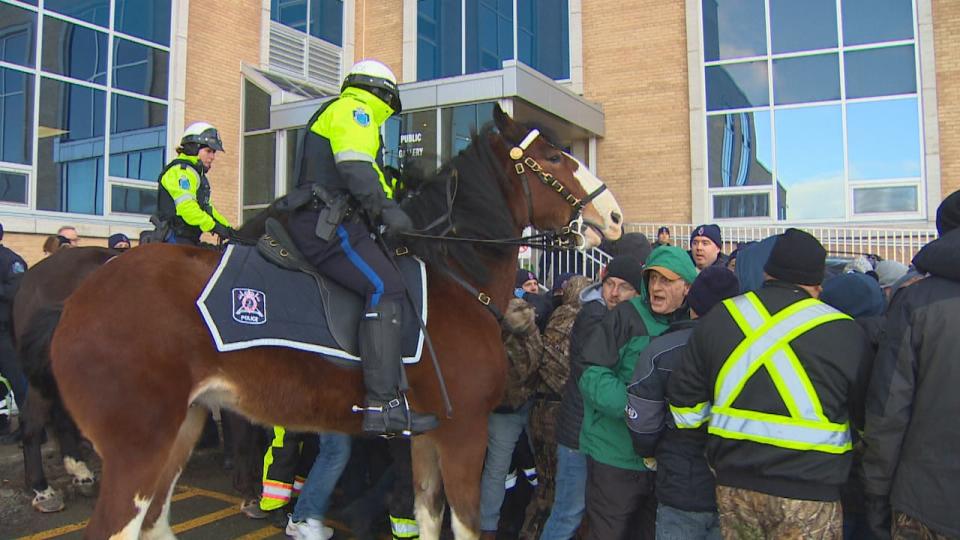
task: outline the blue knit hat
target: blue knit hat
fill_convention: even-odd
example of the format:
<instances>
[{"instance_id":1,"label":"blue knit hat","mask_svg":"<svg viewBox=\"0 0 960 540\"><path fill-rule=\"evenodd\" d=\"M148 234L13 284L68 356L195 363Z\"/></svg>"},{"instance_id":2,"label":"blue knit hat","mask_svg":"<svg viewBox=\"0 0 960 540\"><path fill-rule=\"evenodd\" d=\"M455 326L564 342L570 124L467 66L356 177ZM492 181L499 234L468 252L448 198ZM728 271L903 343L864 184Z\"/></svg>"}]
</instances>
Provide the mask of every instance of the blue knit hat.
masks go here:
<instances>
[{"instance_id":1,"label":"blue knit hat","mask_svg":"<svg viewBox=\"0 0 960 540\"><path fill-rule=\"evenodd\" d=\"M723 300L734 297L740 294L740 286L739 281L733 272L722 266L711 266L701 271L691 286L687 296L687 301L690 308L700 316L706 315L715 305Z\"/></svg>"},{"instance_id":2,"label":"blue knit hat","mask_svg":"<svg viewBox=\"0 0 960 540\"><path fill-rule=\"evenodd\" d=\"M820 299L840 311L854 318L876 316L883 314L885 303L883 293L877 280L865 274L854 272L838 275L824 282Z\"/></svg>"}]
</instances>

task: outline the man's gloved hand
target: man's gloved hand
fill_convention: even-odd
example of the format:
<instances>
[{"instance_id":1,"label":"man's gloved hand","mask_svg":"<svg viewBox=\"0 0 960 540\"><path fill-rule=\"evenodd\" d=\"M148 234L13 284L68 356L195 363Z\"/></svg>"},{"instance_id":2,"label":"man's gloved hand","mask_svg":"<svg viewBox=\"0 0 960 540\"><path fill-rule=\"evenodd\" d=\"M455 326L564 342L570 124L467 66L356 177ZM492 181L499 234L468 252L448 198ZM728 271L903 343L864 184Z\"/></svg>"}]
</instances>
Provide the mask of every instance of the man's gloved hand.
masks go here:
<instances>
[{"instance_id":1,"label":"man's gloved hand","mask_svg":"<svg viewBox=\"0 0 960 540\"><path fill-rule=\"evenodd\" d=\"M211 230L211 232L219 236L222 241L232 240L236 238L236 232L233 228L229 227L217 222Z\"/></svg>"},{"instance_id":2,"label":"man's gloved hand","mask_svg":"<svg viewBox=\"0 0 960 540\"><path fill-rule=\"evenodd\" d=\"M395 206L391 206L383 209L381 213L381 219L387 230L387 234L394 236L410 231L414 228L412 222L408 215L401 209Z\"/></svg>"}]
</instances>

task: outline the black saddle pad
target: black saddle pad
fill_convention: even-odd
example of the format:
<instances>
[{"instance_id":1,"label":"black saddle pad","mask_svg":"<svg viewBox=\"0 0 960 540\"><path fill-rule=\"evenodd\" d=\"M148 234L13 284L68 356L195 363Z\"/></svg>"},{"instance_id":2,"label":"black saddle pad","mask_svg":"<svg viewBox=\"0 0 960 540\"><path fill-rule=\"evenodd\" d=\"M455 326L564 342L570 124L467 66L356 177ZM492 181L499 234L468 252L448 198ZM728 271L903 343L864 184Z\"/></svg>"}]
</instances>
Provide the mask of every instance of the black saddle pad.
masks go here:
<instances>
[{"instance_id":1,"label":"black saddle pad","mask_svg":"<svg viewBox=\"0 0 960 540\"><path fill-rule=\"evenodd\" d=\"M264 259L255 247L231 245L226 249L218 267L197 300L197 305L219 351L223 352L262 346L286 347L318 353L338 363L355 363L360 360L357 348L357 330L363 311L363 298L328 279L317 279L306 273L283 269ZM421 260L411 257L400 257L398 262L404 282L415 305L404 301L403 324L403 359L408 365L420 360L424 338L415 315L420 312L425 326L427 318L425 306L427 289L425 268Z\"/></svg>"}]
</instances>

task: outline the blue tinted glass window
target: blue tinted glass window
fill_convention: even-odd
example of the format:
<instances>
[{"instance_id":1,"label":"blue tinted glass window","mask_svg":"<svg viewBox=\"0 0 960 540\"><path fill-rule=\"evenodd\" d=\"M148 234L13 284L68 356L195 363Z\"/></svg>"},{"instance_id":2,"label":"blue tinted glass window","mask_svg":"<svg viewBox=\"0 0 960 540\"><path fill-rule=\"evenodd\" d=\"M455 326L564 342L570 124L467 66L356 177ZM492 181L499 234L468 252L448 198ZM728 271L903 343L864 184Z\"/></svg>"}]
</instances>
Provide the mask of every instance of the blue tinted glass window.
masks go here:
<instances>
[{"instance_id":1,"label":"blue tinted glass window","mask_svg":"<svg viewBox=\"0 0 960 540\"><path fill-rule=\"evenodd\" d=\"M503 0L466 0L466 72L471 73L502 69L502 61L513 58L513 23L512 2Z\"/></svg>"},{"instance_id":2,"label":"blue tinted glass window","mask_svg":"<svg viewBox=\"0 0 960 540\"><path fill-rule=\"evenodd\" d=\"M244 136L243 179L243 205L267 204L275 199L275 178L276 132Z\"/></svg>"},{"instance_id":3,"label":"blue tinted glass window","mask_svg":"<svg viewBox=\"0 0 960 540\"><path fill-rule=\"evenodd\" d=\"M708 183L710 188L718 188L771 185L773 176L771 125L769 111L757 111L709 116L707 120L708 167Z\"/></svg>"},{"instance_id":4,"label":"blue tinted glass window","mask_svg":"<svg viewBox=\"0 0 960 540\"><path fill-rule=\"evenodd\" d=\"M282 24L303 32L307 32L307 0L271 0L271 19Z\"/></svg>"},{"instance_id":5,"label":"blue tinted glass window","mask_svg":"<svg viewBox=\"0 0 960 540\"><path fill-rule=\"evenodd\" d=\"M105 114L105 92L50 79L42 79L40 87L40 109L38 125L37 208L43 210L97 214L103 214L103 169Z\"/></svg>"},{"instance_id":6,"label":"blue tinted glass window","mask_svg":"<svg viewBox=\"0 0 960 540\"><path fill-rule=\"evenodd\" d=\"M114 30L121 32L166 46L170 45L171 23L171 0L116 0Z\"/></svg>"},{"instance_id":7,"label":"blue tinted glass window","mask_svg":"<svg viewBox=\"0 0 960 540\"><path fill-rule=\"evenodd\" d=\"M42 49L42 70L66 76L89 82L106 84L107 54L107 34L50 17L44 17L44 40L46 45Z\"/></svg>"},{"instance_id":8,"label":"blue tinted glass window","mask_svg":"<svg viewBox=\"0 0 960 540\"><path fill-rule=\"evenodd\" d=\"M898 186L894 187L862 188L854 189L854 212L858 214L867 213L918 212L918 186Z\"/></svg>"},{"instance_id":9,"label":"blue tinted glass window","mask_svg":"<svg viewBox=\"0 0 960 540\"><path fill-rule=\"evenodd\" d=\"M837 36L836 9L836 0L770 0L770 9L772 50L774 54L836 47L838 43Z\"/></svg>"},{"instance_id":10,"label":"blue tinted glass window","mask_svg":"<svg viewBox=\"0 0 960 540\"><path fill-rule=\"evenodd\" d=\"M156 103L117 94L111 96L111 121L110 134L111 156L109 175L114 176L152 181L156 179L162 167L166 136L167 107Z\"/></svg>"},{"instance_id":11,"label":"blue tinted glass window","mask_svg":"<svg viewBox=\"0 0 960 540\"><path fill-rule=\"evenodd\" d=\"M911 0L841 0L843 23L843 39L845 45L854 45L896 40L912 39L914 35L913 28L913 9Z\"/></svg>"},{"instance_id":12,"label":"blue tinted glass window","mask_svg":"<svg viewBox=\"0 0 960 540\"><path fill-rule=\"evenodd\" d=\"M0 201L7 202L25 204L27 201L27 177L25 174L9 172L0 172Z\"/></svg>"},{"instance_id":13,"label":"blue tinted glass window","mask_svg":"<svg viewBox=\"0 0 960 540\"><path fill-rule=\"evenodd\" d=\"M921 171L920 132L917 99L907 99L852 103L847 106L847 124L849 175L851 180L909 178L920 177Z\"/></svg>"},{"instance_id":14,"label":"blue tinted glass window","mask_svg":"<svg viewBox=\"0 0 960 540\"><path fill-rule=\"evenodd\" d=\"M767 193L760 193L756 194L713 195L713 217L718 219L731 218L766 217L770 215L769 210L769 203L770 195Z\"/></svg>"},{"instance_id":15,"label":"blue tinted glass window","mask_svg":"<svg viewBox=\"0 0 960 540\"><path fill-rule=\"evenodd\" d=\"M764 0L702 0L704 49L705 61L710 61L766 55L766 29Z\"/></svg>"},{"instance_id":16,"label":"blue tinted glass window","mask_svg":"<svg viewBox=\"0 0 960 540\"><path fill-rule=\"evenodd\" d=\"M742 108L769 105L767 66L767 61L761 61L706 67L706 89L708 110L716 110Z\"/></svg>"},{"instance_id":17,"label":"blue tinted glass window","mask_svg":"<svg viewBox=\"0 0 960 540\"><path fill-rule=\"evenodd\" d=\"M145 189L114 185L111 191L112 208L113 212L138 214L149 215L153 214L157 208L157 189Z\"/></svg>"},{"instance_id":18,"label":"blue tinted glass window","mask_svg":"<svg viewBox=\"0 0 960 540\"><path fill-rule=\"evenodd\" d=\"M343 6L342 0L312 0L311 8L309 33L314 36L320 38L337 45L342 45L342 28Z\"/></svg>"},{"instance_id":19,"label":"blue tinted glass window","mask_svg":"<svg viewBox=\"0 0 960 540\"><path fill-rule=\"evenodd\" d=\"M119 38L114 39L114 58L113 87L162 99L167 97L168 76L169 70L168 60L169 54L164 51Z\"/></svg>"},{"instance_id":20,"label":"blue tinted glass window","mask_svg":"<svg viewBox=\"0 0 960 540\"><path fill-rule=\"evenodd\" d=\"M517 23L518 55L520 61L554 79L569 79L569 28L567 0L558 0L547 2L528 0L517 0L518 19Z\"/></svg>"},{"instance_id":21,"label":"blue tinted glass window","mask_svg":"<svg viewBox=\"0 0 960 540\"><path fill-rule=\"evenodd\" d=\"M103 27L108 27L110 0L45 0L44 7L49 10L53 11Z\"/></svg>"},{"instance_id":22,"label":"blue tinted glass window","mask_svg":"<svg viewBox=\"0 0 960 540\"><path fill-rule=\"evenodd\" d=\"M36 14L31 11L5 4L0 4L0 60L7 62L30 67L34 66L34 56L36 28Z\"/></svg>"},{"instance_id":23,"label":"blue tinted glass window","mask_svg":"<svg viewBox=\"0 0 960 540\"><path fill-rule=\"evenodd\" d=\"M461 0L423 0L418 2L417 80L428 80L462 74L461 57Z\"/></svg>"},{"instance_id":24,"label":"blue tinted glass window","mask_svg":"<svg viewBox=\"0 0 960 540\"><path fill-rule=\"evenodd\" d=\"M832 100L840 100L840 80L838 56L834 54L819 55L779 59L773 61L773 72L774 100L776 105Z\"/></svg>"},{"instance_id":25,"label":"blue tinted glass window","mask_svg":"<svg viewBox=\"0 0 960 540\"><path fill-rule=\"evenodd\" d=\"M441 109L441 132L443 136L441 143L441 161L446 162L469 145L473 134L479 131L481 127L492 120L493 103L481 103Z\"/></svg>"},{"instance_id":26,"label":"blue tinted glass window","mask_svg":"<svg viewBox=\"0 0 960 540\"><path fill-rule=\"evenodd\" d=\"M785 200L785 220L836 219L843 218L845 214L845 199L843 147L840 105L808 107L775 111L777 175L778 191Z\"/></svg>"},{"instance_id":27,"label":"blue tinted glass window","mask_svg":"<svg viewBox=\"0 0 960 540\"><path fill-rule=\"evenodd\" d=\"M914 50L912 45L845 52L845 77L847 98L855 98L916 93L916 72Z\"/></svg>"},{"instance_id":28,"label":"blue tinted glass window","mask_svg":"<svg viewBox=\"0 0 960 540\"><path fill-rule=\"evenodd\" d=\"M32 160L32 141L34 80L32 75L5 68L0 68L0 161L24 164L30 164Z\"/></svg>"}]
</instances>

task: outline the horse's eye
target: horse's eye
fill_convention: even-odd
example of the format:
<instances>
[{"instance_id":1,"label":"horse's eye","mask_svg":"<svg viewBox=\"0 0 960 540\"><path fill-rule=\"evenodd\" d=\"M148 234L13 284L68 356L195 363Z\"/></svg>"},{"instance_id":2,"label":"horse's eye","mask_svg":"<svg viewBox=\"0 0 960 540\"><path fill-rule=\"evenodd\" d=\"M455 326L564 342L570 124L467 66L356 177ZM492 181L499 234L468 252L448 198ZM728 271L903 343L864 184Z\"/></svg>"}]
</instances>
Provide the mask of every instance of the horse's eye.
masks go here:
<instances>
[{"instance_id":1,"label":"horse's eye","mask_svg":"<svg viewBox=\"0 0 960 540\"><path fill-rule=\"evenodd\" d=\"M562 159L562 155L560 154L556 154L548 157L548 161L554 164L558 164L560 163Z\"/></svg>"}]
</instances>

